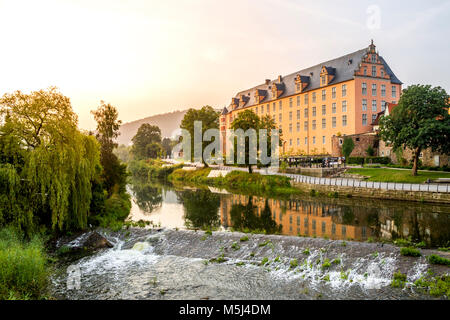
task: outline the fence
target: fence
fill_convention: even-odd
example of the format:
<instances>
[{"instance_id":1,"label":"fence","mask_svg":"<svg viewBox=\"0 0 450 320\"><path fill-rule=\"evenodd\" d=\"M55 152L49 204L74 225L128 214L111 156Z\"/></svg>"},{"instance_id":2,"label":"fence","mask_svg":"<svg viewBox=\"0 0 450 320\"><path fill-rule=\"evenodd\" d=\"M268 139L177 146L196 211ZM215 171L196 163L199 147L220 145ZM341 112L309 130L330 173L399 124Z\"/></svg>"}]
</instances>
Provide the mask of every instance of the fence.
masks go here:
<instances>
[{"instance_id":1,"label":"fence","mask_svg":"<svg viewBox=\"0 0 450 320\"><path fill-rule=\"evenodd\" d=\"M450 184L421 184L401 183L379 182L371 182L352 179L338 178L322 178L292 174L287 174L277 173L290 178L299 183L304 183L317 185L336 186L363 188L387 190L422 192L429 192L450 193Z\"/></svg>"}]
</instances>

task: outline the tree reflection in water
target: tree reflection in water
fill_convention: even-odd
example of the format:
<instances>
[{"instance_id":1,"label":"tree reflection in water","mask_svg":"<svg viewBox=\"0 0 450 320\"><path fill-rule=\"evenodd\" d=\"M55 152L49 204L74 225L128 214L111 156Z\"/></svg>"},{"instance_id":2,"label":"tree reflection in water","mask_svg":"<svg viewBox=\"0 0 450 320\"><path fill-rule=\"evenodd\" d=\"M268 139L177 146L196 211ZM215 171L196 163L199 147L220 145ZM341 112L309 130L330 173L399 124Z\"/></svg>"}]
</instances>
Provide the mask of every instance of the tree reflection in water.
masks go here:
<instances>
[{"instance_id":1,"label":"tree reflection in water","mask_svg":"<svg viewBox=\"0 0 450 320\"><path fill-rule=\"evenodd\" d=\"M282 225L277 225L276 221L272 217L272 213L267 199L266 198L264 208L259 216L256 213L257 207L253 205L253 198L254 197L250 196L246 205L238 204L233 204L231 208L230 215L232 225L234 230L245 231L257 231L262 232L268 234L272 234L281 233L282 229Z\"/></svg>"},{"instance_id":2,"label":"tree reflection in water","mask_svg":"<svg viewBox=\"0 0 450 320\"><path fill-rule=\"evenodd\" d=\"M203 230L216 229L220 226L220 218L218 212L220 204L220 199L219 195L206 190L199 189L194 191L190 190L186 191L178 192L178 196L184 207L185 217L185 226L188 228L198 228Z\"/></svg>"},{"instance_id":3,"label":"tree reflection in water","mask_svg":"<svg viewBox=\"0 0 450 320\"><path fill-rule=\"evenodd\" d=\"M152 184L146 183L140 183L135 180L131 186L131 190L134 196L135 201L139 208L145 213L149 213L153 212L157 208L161 207L163 199L162 194L162 190L161 186L156 186Z\"/></svg>"}]
</instances>

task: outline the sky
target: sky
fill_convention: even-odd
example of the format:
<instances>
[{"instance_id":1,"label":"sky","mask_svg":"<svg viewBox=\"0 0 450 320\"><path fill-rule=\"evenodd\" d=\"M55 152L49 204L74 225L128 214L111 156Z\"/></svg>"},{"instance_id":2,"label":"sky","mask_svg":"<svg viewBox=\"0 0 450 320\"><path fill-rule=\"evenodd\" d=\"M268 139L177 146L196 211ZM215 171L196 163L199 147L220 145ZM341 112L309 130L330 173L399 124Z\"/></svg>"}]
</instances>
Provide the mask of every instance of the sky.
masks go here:
<instances>
[{"instance_id":1,"label":"sky","mask_svg":"<svg viewBox=\"0 0 450 320\"><path fill-rule=\"evenodd\" d=\"M373 38L378 50L405 86L418 83L439 86L450 92L450 0L412 1L358 1L242 0L168 0L122 1L114 0L96 1L42 0L36 1L0 0L0 95L18 90L27 92L54 86L71 99L72 105L79 118L79 126L84 129L95 129L95 122L89 110L97 109L101 99L117 107L120 119L125 123L152 115L208 105L219 108L229 105L231 98L238 92L263 83L265 79L273 79L367 47Z\"/></svg>"}]
</instances>

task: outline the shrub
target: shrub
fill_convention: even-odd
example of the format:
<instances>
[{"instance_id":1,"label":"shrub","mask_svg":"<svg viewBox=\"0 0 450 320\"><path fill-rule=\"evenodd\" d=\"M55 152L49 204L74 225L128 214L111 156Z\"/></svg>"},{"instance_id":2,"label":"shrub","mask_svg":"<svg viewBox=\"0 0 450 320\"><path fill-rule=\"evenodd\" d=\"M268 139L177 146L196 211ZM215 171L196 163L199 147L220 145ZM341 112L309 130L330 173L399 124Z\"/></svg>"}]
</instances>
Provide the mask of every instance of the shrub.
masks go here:
<instances>
[{"instance_id":1,"label":"shrub","mask_svg":"<svg viewBox=\"0 0 450 320\"><path fill-rule=\"evenodd\" d=\"M406 256L418 257L422 255L421 254L419 250L415 248L411 247L402 247L400 251L401 255Z\"/></svg>"},{"instance_id":2,"label":"shrub","mask_svg":"<svg viewBox=\"0 0 450 320\"><path fill-rule=\"evenodd\" d=\"M429 263L434 264L450 266L450 260L434 254L433 254L429 256L428 255L427 261L428 259Z\"/></svg>"},{"instance_id":3,"label":"shrub","mask_svg":"<svg viewBox=\"0 0 450 320\"><path fill-rule=\"evenodd\" d=\"M401 288L402 288L405 286L407 277L406 275L401 273L402 272L396 272L395 274L394 272L394 276L392 281L391 284L392 287Z\"/></svg>"}]
</instances>

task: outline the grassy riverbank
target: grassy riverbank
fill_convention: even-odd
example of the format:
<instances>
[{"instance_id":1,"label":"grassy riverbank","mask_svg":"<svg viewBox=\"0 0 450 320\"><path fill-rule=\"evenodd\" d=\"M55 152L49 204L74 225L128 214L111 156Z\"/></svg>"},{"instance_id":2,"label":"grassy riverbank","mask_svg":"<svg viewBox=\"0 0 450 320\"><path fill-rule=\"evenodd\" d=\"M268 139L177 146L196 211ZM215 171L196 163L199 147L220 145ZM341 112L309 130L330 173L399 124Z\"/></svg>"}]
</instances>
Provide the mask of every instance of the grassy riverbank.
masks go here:
<instances>
[{"instance_id":1,"label":"grassy riverbank","mask_svg":"<svg viewBox=\"0 0 450 320\"><path fill-rule=\"evenodd\" d=\"M47 257L44 246L44 241L41 236L33 236L30 240L26 240L21 232L11 227L4 227L0 232L0 300L18 300L41 299L45 298L45 290L48 283L49 269Z\"/></svg>"},{"instance_id":2,"label":"grassy riverbank","mask_svg":"<svg viewBox=\"0 0 450 320\"><path fill-rule=\"evenodd\" d=\"M443 172L439 172L419 171L417 176L412 176L411 170L403 170L380 168L355 168L353 169L349 169L347 172L351 174L355 174L368 177L367 181L382 182L412 183L423 183L429 179L433 180L439 178L450 178L450 173Z\"/></svg>"},{"instance_id":3,"label":"grassy riverbank","mask_svg":"<svg viewBox=\"0 0 450 320\"><path fill-rule=\"evenodd\" d=\"M246 172L236 171L232 171L226 177L208 178L211 168L204 168L201 169L190 171L178 169L168 175L168 180L175 183L180 182L196 184L205 184L211 186L228 189L231 191L241 191L250 192L258 194L284 195L289 194L297 194L302 192L302 191L291 186L289 178L281 176L274 176L262 175L254 173L250 174Z\"/></svg>"}]
</instances>

